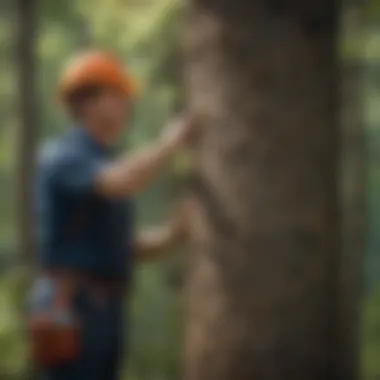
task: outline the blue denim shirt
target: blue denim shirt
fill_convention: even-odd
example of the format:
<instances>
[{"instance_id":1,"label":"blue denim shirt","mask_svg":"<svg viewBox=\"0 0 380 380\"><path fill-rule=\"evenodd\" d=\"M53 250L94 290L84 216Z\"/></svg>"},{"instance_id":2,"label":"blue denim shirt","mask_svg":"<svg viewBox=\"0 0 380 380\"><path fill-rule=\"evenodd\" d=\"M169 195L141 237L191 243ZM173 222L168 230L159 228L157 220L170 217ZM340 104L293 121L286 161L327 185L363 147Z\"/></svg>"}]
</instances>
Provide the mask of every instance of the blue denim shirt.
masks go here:
<instances>
[{"instance_id":1,"label":"blue denim shirt","mask_svg":"<svg viewBox=\"0 0 380 380\"><path fill-rule=\"evenodd\" d=\"M131 272L133 216L133 205L130 199L115 200L103 198L94 192L94 178L103 165L112 160L112 152L98 145L88 132L80 128L74 128L62 136L45 144L39 156L35 178L35 198L36 236L38 251L38 259L41 267L49 269L67 269L71 268L89 273L94 275L127 280Z\"/></svg>"}]
</instances>

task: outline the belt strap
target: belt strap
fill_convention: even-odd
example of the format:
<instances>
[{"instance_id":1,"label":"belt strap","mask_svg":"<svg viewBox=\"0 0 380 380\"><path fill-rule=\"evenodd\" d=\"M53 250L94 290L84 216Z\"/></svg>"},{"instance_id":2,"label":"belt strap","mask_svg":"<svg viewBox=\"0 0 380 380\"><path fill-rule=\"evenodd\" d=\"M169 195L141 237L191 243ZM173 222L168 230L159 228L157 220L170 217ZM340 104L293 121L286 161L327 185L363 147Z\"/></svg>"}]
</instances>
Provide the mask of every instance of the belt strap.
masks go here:
<instances>
[{"instance_id":1,"label":"belt strap","mask_svg":"<svg viewBox=\"0 0 380 380\"><path fill-rule=\"evenodd\" d=\"M49 271L44 271L42 275L46 277L51 278L58 284L58 293L57 302L59 307L64 306L70 301L75 291L81 286L88 286L91 290L112 294L118 294L123 295L126 291L126 285L124 281L118 280L107 279L72 270L47 270Z\"/></svg>"}]
</instances>

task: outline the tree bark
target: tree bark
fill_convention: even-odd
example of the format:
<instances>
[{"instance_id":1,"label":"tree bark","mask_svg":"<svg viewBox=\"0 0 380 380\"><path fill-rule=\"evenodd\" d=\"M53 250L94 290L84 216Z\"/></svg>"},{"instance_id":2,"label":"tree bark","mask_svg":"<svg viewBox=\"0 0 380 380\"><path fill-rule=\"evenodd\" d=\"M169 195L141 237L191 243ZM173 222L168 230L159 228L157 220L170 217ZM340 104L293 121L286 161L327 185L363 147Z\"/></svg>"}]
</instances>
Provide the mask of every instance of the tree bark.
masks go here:
<instances>
[{"instance_id":1,"label":"tree bark","mask_svg":"<svg viewBox=\"0 0 380 380\"><path fill-rule=\"evenodd\" d=\"M15 58L18 69L18 114L19 118L16 141L16 159L17 163L16 176L17 236L17 252L20 272L16 272L15 295L15 302L20 314L21 319L25 324L25 296L35 270L34 249L34 244L32 198L32 187L34 171L37 130L37 98L35 78L36 70L37 8L38 0L18 0L16 4L17 24L17 48ZM39 377L37 371L32 363L28 363L28 368L23 377L31 380L35 380Z\"/></svg>"},{"instance_id":2,"label":"tree bark","mask_svg":"<svg viewBox=\"0 0 380 380\"><path fill-rule=\"evenodd\" d=\"M17 145L16 149L17 153L16 184L17 194L18 236L17 238L20 263L29 267L33 265L33 227L31 197L32 178L34 166L36 136L37 126L37 122L36 118L37 114L37 96L35 86L36 58L36 45L35 47L36 36L37 0L18 0L16 11L18 16L18 35L16 60L19 67L18 83L19 103L19 107L18 111L19 121L17 132Z\"/></svg>"},{"instance_id":3,"label":"tree bark","mask_svg":"<svg viewBox=\"0 0 380 380\"><path fill-rule=\"evenodd\" d=\"M185 380L348 380L337 360L341 334L338 330L338 311L340 256L339 166L339 76L336 53L336 39L338 32L338 2L327 0L298 1L294 0L191 0L189 12L188 29L185 40L190 108L201 117L204 130L195 152L197 162L192 219L193 252L190 256L188 322L184 375Z\"/></svg>"}]
</instances>

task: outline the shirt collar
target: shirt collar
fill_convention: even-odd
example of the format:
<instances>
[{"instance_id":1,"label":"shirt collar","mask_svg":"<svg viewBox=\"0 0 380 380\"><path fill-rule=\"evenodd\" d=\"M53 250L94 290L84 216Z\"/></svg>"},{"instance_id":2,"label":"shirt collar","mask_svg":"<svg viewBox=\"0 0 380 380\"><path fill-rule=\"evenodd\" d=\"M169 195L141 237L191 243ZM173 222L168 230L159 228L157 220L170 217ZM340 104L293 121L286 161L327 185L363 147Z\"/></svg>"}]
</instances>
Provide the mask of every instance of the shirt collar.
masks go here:
<instances>
[{"instance_id":1,"label":"shirt collar","mask_svg":"<svg viewBox=\"0 0 380 380\"><path fill-rule=\"evenodd\" d=\"M74 137L79 139L87 146L103 154L108 154L106 155L112 154L113 150L111 147L104 146L94 139L90 132L80 126L74 126L71 132L74 136Z\"/></svg>"}]
</instances>

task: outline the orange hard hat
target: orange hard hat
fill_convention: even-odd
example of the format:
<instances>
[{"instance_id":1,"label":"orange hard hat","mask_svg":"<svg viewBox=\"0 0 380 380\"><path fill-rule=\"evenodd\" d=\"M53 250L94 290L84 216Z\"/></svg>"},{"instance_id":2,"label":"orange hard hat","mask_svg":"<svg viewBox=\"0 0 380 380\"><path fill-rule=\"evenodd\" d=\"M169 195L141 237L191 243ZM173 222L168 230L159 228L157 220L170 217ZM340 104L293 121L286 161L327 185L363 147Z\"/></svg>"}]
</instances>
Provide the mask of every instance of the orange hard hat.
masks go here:
<instances>
[{"instance_id":1,"label":"orange hard hat","mask_svg":"<svg viewBox=\"0 0 380 380\"><path fill-rule=\"evenodd\" d=\"M136 97L138 92L136 85L129 74L125 71L118 59L111 54L99 51L89 51L80 54L68 63L61 76L58 87L59 96L61 100L65 101L69 95L85 87L95 85L114 88L129 97Z\"/></svg>"}]
</instances>

